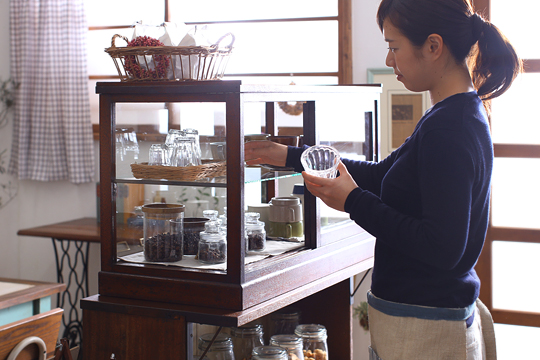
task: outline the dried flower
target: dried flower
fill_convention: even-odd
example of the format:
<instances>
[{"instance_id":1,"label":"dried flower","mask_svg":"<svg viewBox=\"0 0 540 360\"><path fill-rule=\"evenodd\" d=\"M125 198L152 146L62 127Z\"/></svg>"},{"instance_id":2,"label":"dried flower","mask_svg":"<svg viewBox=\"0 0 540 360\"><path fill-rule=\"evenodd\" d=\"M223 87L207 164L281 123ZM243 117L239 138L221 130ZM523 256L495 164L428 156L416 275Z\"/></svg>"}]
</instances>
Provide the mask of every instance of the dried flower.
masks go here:
<instances>
[{"instance_id":1,"label":"dried flower","mask_svg":"<svg viewBox=\"0 0 540 360\"><path fill-rule=\"evenodd\" d=\"M138 56L134 55L129 55L124 58L124 65L128 74L138 79L144 79L151 78L155 79L164 78L167 76L167 70L171 60L165 55L151 55L155 70L146 69L139 63ZM147 36L140 36L128 42L128 47L143 47L164 46L164 44L158 40Z\"/></svg>"}]
</instances>

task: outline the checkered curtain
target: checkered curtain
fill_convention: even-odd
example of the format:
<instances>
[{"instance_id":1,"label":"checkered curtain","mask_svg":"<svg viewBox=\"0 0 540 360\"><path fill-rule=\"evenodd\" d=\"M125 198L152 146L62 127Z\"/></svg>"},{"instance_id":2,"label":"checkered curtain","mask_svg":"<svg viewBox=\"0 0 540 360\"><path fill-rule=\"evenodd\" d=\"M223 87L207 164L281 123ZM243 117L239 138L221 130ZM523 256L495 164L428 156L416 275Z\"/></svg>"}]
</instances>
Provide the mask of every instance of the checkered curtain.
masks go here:
<instances>
[{"instance_id":1,"label":"checkered curtain","mask_svg":"<svg viewBox=\"0 0 540 360\"><path fill-rule=\"evenodd\" d=\"M11 77L20 84L17 95L14 115L12 148L9 172L16 175L21 179L45 181L69 180L73 183L81 183L93 181L94 173L94 153L88 89L88 78L86 62L86 45L87 27L83 4L83 0L10 0Z\"/></svg>"}]
</instances>

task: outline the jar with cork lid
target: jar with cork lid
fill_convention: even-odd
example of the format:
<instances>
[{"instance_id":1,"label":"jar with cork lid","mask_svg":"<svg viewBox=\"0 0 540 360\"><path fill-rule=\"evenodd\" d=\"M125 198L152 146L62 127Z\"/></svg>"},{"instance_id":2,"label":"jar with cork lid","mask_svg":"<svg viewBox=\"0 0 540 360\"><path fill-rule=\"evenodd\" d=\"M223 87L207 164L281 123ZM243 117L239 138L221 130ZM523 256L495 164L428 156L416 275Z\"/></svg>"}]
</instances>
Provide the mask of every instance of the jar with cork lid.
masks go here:
<instances>
[{"instance_id":1,"label":"jar with cork lid","mask_svg":"<svg viewBox=\"0 0 540 360\"><path fill-rule=\"evenodd\" d=\"M183 222L185 206L180 204L154 203L142 206L143 218L144 256L146 261L159 262L174 262L182 260L183 250Z\"/></svg>"}]
</instances>

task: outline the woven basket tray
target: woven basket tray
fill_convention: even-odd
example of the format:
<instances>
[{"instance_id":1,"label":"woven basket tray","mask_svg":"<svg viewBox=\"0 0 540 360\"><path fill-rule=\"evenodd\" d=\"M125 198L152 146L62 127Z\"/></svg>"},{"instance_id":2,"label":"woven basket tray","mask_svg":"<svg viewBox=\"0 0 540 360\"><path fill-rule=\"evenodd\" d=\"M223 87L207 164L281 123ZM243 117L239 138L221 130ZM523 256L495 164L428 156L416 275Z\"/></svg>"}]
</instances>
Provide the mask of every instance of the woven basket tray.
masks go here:
<instances>
[{"instance_id":1,"label":"woven basket tray","mask_svg":"<svg viewBox=\"0 0 540 360\"><path fill-rule=\"evenodd\" d=\"M223 78L225 70L235 39L233 34L229 33L223 36L214 44L210 46L148 46L116 47L116 39L121 38L128 43L128 39L121 35L115 34L111 41L111 47L104 50L113 58L121 81L190 81L219 80ZM228 37L232 38L230 44L225 46L220 45Z\"/></svg>"},{"instance_id":2,"label":"woven basket tray","mask_svg":"<svg viewBox=\"0 0 540 360\"><path fill-rule=\"evenodd\" d=\"M224 176L226 175L226 164L225 160L220 162L212 162L196 166L179 167L173 166L147 165L149 163L135 163L131 164L132 173L136 179L162 179L174 181L193 181L209 179Z\"/></svg>"}]
</instances>

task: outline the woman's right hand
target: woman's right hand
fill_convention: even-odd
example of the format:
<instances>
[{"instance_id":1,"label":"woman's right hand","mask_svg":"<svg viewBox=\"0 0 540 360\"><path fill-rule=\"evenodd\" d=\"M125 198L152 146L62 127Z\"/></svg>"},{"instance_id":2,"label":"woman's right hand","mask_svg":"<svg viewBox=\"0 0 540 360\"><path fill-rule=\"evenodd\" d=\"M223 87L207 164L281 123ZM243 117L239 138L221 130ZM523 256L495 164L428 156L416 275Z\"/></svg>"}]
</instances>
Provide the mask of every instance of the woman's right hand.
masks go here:
<instances>
[{"instance_id":1,"label":"woman's right hand","mask_svg":"<svg viewBox=\"0 0 540 360\"><path fill-rule=\"evenodd\" d=\"M251 165L266 164L275 166L284 167L286 163L287 153L288 149L287 145L280 144L275 142L263 140L265 141L250 141L245 143L244 154L246 165Z\"/></svg>"}]
</instances>

